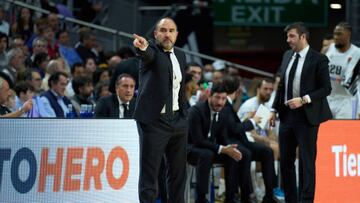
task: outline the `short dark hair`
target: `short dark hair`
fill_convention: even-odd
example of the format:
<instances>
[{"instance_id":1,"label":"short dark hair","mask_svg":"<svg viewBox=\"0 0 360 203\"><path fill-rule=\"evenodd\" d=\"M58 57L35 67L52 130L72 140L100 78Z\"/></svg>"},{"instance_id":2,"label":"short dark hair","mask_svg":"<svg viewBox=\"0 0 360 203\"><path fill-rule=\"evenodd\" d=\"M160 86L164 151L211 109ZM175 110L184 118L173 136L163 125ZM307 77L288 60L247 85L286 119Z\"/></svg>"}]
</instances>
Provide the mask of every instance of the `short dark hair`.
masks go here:
<instances>
[{"instance_id":1,"label":"short dark hair","mask_svg":"<svg viewBox=\"0 0 360 203\"><path fill-rule=\"evenodd\" d=\"M125 73L122 74L120 74L117 78L115 84L115 88L117 86L119 81L123 78L128 77L126 78L131 78L134 82L135 84L136 82L134 78L134 77L129 74Z\"/></svg>"},{"instance_id":2,"label":"short dark hair","mask_svg":"<svg viewBox=\"0 0 360 203\"><path fill-rule=\"evenodd\" d=\"M26 93L28 90L33 91L34 91L33 85L32 87L28 82L22 81L19 82L15 85L14 90L17 96L20 96L21 91L22 92L26 94Z\"/></svg>"},{"instance_id":3,"label":"short dark hair","mask_svg":"<svg viewBox=\"0 0 360 203\"><path fill-rule=\"evenodd\" d=\"M274 79L270 78L259 78L261 79L257 81L256 88L260 88L262 86L263 82L270 83L274 83Z\"/></svg>"},{"instance_id":4,"label":"short dark hair","mask_svg":"<svg viewBox=\"0 0 360 203\"><path fill-rule=\"evenodd\" d=\"M59 81L60 77L60 76L64 76L64 77L68 78L68 75L66 73L62 72L54 72L56 73L52 74L48 80L48 85L50 89L52 86L53 81L55 83L57 83Z\"/></svg>"},{"instance_id":5,"label":"short dark hair","mask_svg":"<svg viewBox=\"0 0 360 203\"><path fill-rule=\"evenodd\" d=\"M59 39L60 35L64 33L68 33L68 31L64 29L63 29L59 31L55 34L55 38L58 39Z\"/></svg>"},{"instance_id":6,"label":"short dark hair","mask_svg":"<svg viewBox=\"0 0 360 203\"><path fill-rule=\"evenodd\" d=\"M105 68L97 68L93 74L92 76L93 84L96 85L100 80L101 75L105 72L109 72L108 73L110 77L110 73L109 69Z\"/></svg>"},{"instance_id":7,"label":"short dark hair","mask_svg":"<svg viewBox=\"0 0 360 203\"><path fill-rule=\"evenodd\" d=\"M323 40L332 40L333 38L333 34L331 33L326 34L323 38Z\"/></svg>"},{"instance_id":8,"label":"short dark hair","mask_svg":"<svg viewBox=\"0 0 360 203\"><path fill-rule=\"evenodd\" d=\"M122 47L116 51L116 55L117 55L123 59L132 58L130 57L135 57L135 52L130 47L126 46Z\"/></svg>"},{"instance_id":9,"label":"short dark hair","mask_svg":"<svg viewBox=\"0 0 360 203\"><path fill-rule=\"evenodd\" d=\"M47 60L48 58L48 54L46 53L41 52L41 53L36 54L34 58L33 67L39 67L41 63Z\"/></svg>"},{"instance_id":10,"label":"short dark hair","mask_svg":"<svg viewBox=\"0 0 360 203\"><path fill-rule=\"evenodd\" d=\"M7 49L9 46L9 39L8 35L2 32L0 32L0 39L5 38L6 38Z\"/></svg>"},{"instance_id":11,"label":"short dark hair","mask_svg":"<svg viewBox=\"0 0 360 203\"><path fill-rule=\"evenodd\" d=\"M296 31L299 35L300 37L303 34L305 34L307 42L308 40L309 42L309 35L310 35L309 31L303 22L296 22L286 26L284 30L285 33L286 31L286 33L292 29L296 29Z\"/></svg>"},{"instance_id":12,"label":"short dark hair","mask_svg":"<svg viewBox=\"0 0 360 203\"><path fill-rule=\"evenodd\" d=\"M108 88L109 86L109 81L102 81L98 83L97 83L94 89L94 94L95 100L99 99L100 91L101 93L102 88L107 86Z\"/></svg>"},{"instance_id":13,"label":"short dark hair","mask_svg":"<svg viewBox=\"0 0 360 203\"><path fill-rule=\"evenodd\" d=\"M224 76L223 83L226 89L227 93L227 94L231 94L238 90L239 86L240 86L240 82L239 78L234 76L228 75L225 78Z\"/></svg>"},{"instance_id":14,"label":"short dark hair","mask_svg":"<svg viewBox=\"0 0 360 203\"><path fill-rule=\"evenodd\" d=\"M74 63L71 67L71 73L73 76L73 72L74 74L76 68L79 67L81 67L85 68L83 64L81 63Z\"/></svg>"},{"instance_id":15,"label":"short dark hair","mask_svg":"<svg viewBox=\"0 0 360 203\"><path fill-rule=\"evenodd\" d=\"M337 24L336 27L338 26L343 28L351 33L352 33L352 26L347 22L341 22Z\"/></svg>"},{"instance_id":16,"label":"short dark hair","mask_svg":"<svg viewBox=\"0 0 360 203\"><path fill-rule=\"evenodd\" d=\"M190 66L197 66L201 68L202 70L202 67L200 66L201 65L195 62L191 62L187 64L185 69L187 72L190 68Z\"/></svg>"},{"instance_id":17,"label":"short dark hair","mask_svg":"<svg viewBox=\"0 0 360 203\"><path fill-rule=\"evenodd\" d=\"M32 73L35 72L39 73L40 74L38 70L31 68L27 69L24 73L24 80L27 81L31 81L33 78Z\"/></svg>"},{"instance_id":18,"label":"short dark hair","mask_svg":"<svg viewBox=\"0 0 360 203\"><path fill-rule=\"evenodd\" d=\"M213 84L212 88L211 89L211 96L216 93L227 93L227 90L225 86L222 82L218 83Z\"/></svg>"},{"instance_id":19,"label":"short dark hair","mask_svg":"<svg viewBox=\"0 0 360 203\"><path fill-rule=\"evenodd\" d=\"M83 87L88 84L92 84L92 79L88 77L84 76L79 76L74 78L73 77L72 83L72 87L75 93L75 94L79 94L80 93L79 88Z\"/></svg>"}]
</instances>

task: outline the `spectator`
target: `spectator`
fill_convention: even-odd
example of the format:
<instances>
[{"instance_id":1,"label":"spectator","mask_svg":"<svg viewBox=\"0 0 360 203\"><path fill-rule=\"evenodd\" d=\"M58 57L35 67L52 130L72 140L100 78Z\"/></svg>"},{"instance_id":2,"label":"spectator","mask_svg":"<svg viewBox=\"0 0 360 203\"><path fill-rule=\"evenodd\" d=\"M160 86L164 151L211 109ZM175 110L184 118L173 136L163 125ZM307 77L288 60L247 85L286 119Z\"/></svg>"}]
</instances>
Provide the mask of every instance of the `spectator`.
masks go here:
<instances>
[{"instance_id":1,"label":"spectator","mask_svg":"<svg viewBox=\"0 0 360 203\"><path fill-rule=\"evenodd\" d=\"M85 76L77 76L79 77L74 77L72 81L72 87L75 93L75 94L71 99L72 104L76 111L78 116L80 116L80 109L81 105L85 104L88 105L94 105L95 103L91 96L93 92L93 84L91 78L89 78Z\"/></svg>"},{"instance_id":2,"label":"spectator","mask_svg":"<svg viewBox=\"0 0 360 203\"><path fill-rule=\"evenodd\" d=\"M44 38L40 37L38 37L34 39L32 43L32 54L30 58L32 62L33 61L34 61L35 56L40 53L44 53L48 54L48 51L47 42Z\"/></svg>"},{"instance_id":3,"label":"spectator","mask_svg":"<svg viewBox=\"0 0 360 203\"><path fill-rule=\"evenodd\" d=\"M13 34L18 34L22 36L26 44L29 39L30 39L34 32L34 28L32 16L32 13L28 8L22 7L19 12L19 14L17 18L17 22L16 22L12 25L11 32Z\"/></svg>"},{"instance_id":4,"label":"spectator","mask_svg":"<svg viewBox=\"0 0 360 203\"><path fill-rule=\"evenodd\" d=\"M49 61L49 57L47 53L43 53L43 52L41 53L37 53L39 54L35 55L34 60L32 67L37 71L38 71L42 79L44 78L46 73L46 69L48 65Z\"/></svg>"},{"instance_id":5,"label":"spectator","mask_svg":"<svg viewBox=\"0 0 360 203\"><path fill-rule=\"evenodd\" d=\"M47 90L49 89L48 82L48 81L52 74L56 73L57 72L61 72L66 73L66 69L62 63L58 60L51 60L48 64L46 68L46 73L44 79L43 77L42 85L42 89L46 91Z\"/></svg>"},{"instance_id":6,"label":"spectator","mask_svg":"<svg viewBox=\"0 0 360 203\"><path fill-rule=\"evenodd\" d=\"M66 96L71 97L72 97L76 94L75 93L72 87L72 79L76 77L82 77L86 76L85 71L85 69L82 63L75 63L71 68L71 79L70 77L69 82L66 88Z\"/></svg>"},{"instance_id":7,"label":"spectator","mask_svg":"<svg viewBox=\"0 0 360 203\"><path fill-rule=\"evenodd\" d=\"M323 38L322 43L322 47L320 53L325 54L328 50L330 46L330 43L331 45L334 41L333 36L332 34L328 34Z\"/></svg>"},{"instance_id":8,"label":"spectator","mask_svg":"<svg viewBox=\"0 0 360 203\"><path fill-rule=\"evenodd\" d=\"M0 67L2 67L6 66L6 53L8 46L8 36L5 34L1 32L0 33Z\"/></svg>"},{"instance_id":9,"label":"spectator","mask_svg":"<svg viewBox=\"0 0 360 203\"><path fill-rule=\"evenodd\" d=\"M42 93L44 91L41 88L42 81L40 73L36 70L34 69L30 69L25 72L24 77L25 82L28 82L32 87L34 89L35 95L38 95Z\"/></svg>"},{"instance_id":10,"label":"spectator","mask_svg":"<svg viewBox=\"0 0 360 203\"><path fill-rule=\"evenodd\" d=\"M97 102L100 98L104 97L112 95L111 94L111 92L109 90L109 82L107 81L105 82L99 82L95 87L94 94L94 98Z\"/></svg>"},{"instance_id":11,"label":"spectator","mask_svg":"<svg viewBox=\"0 0 360 203\"><path fill-rule=\"evenodd\" d=\"M62 72L55 72L55 73L51 75L48 81L48 85L50 89L43 93L41 97L42 105L41 109L39 109L42 116L45 117L51 117L64 118L66 115L67 110L68 112L68 105L72 103L71 102L70 99L65 96L65 90L67 83L67 81L68 77L66 73Z\"/></svg>"},{"instance_id":12,"label":"spectator","mask_svg":"<svg viewBox=\"0 0 360 203\"><path fill-rule=\"evenodd\" d=\"M93 74L93 80L92 80L94 85L95 85L99 82L106 81L110 81L110 74L108 69L104 68L97 68L95 72Z\"/></svg>"},{"instance_id":13,"label":"spectator","mask_svg":"<svg viewBox=\"0 0 360 203\"><path fill-rule=\"evenodd\" d=\"M83 61L86 61L87 58L93 58L96 63L100 63L102 60L102 53L99 53L94 50L96 47L96 35L90 30L83 29L79 34L80 34L80 43L76 48L76 50L79 55Z\"/></svg>"},{"instance_id":14,"label":"spectator","mask_svg":"<svg viewBox=\"0 0 360 203\"><path fill-rule=\"evenodd\" d=\"M135 80L131 75L127 74L122 74L117 77L115 88L116 92L117 93L112 95L100 98L97 103L95 110L95 117L98 118L132 118L133 113L135 108L135 100L133 99L135 88Z\"/></svg>"},{"instance_id":15,"label":"spectator","mask_svg":"<svg viewBox=\"0 0 360 203\"><path fill-rule=\"evenodd\" d=\"M50 28L55 32L53 33L56 33L60 31L60 22L58 17L56 13L50 13L49 15L48 13L47 19L47 23Z\"/></svg>"},{"instance_id":16,"label":"spectator","mask_svg":"<svg viewBox=\"0 0 360 203\"><path fill-rule=\"evenodd\" d=\"M1 32L7 35L8 37L9 35L10 27L8 22L5 19L5 13L4 9L0 4L0 32Z\"/></svg>"},{"instance_id":17,"label":"spectator","mask_svg":"<svg viewBox=\"0 0 360 203\"><path fill-rule=\"evenodd\" d=\"M24 72L25 66L24 61L25 63L25 60L24 55L22 50L18 48L14 48L7 52L6 55L7 64L6 66L2 68L2 71L6 73L10 76L12 81L15 83L22 72Z\"/></svg>"},{"instance_id":18,"label":"spectator","mask_svg":"<svg viewBox=\"0 0 360 203\"><path fill-rule=\"evenodd\" d=\"M50 58L53 59L57 58L59 55L59 48L55 38L55 33L52 27L46 26L44 29L43 34L41 35L47 42L47 52Z\"/></svg>"},{"instance_id":19,"label":"spectator","mask_svg":"<svg viewBox=\"0 0 360 203\"><path fill-rule=\"evenodd\" d=\"M199 64L195 63L191 63L187 64L186 72L192 74L193 76L194 81L198 84L201 81L202 77L202 68Z\"/></svg>"},{"instance_id":20,"label":"spectator","mask_svg":"<svg viewBox=\"0 0 360 203\"><path fill-rule=\"evenodd\" d=\"M56 35L57 41L58 39L59 52L60 56L64 58L69 66L70 67L71 67L76 63L82 63L82 60L76 51L70 44L70 40L69 33L65 30L60 30Z\"/></svg>"},{"instance_id":21,"label":"spectator","mask_svg":"<svg viewBox=\"0 0 360 203\"><path fill-rule=\"evenodd\" d=\"M18 117L27 112L32 108L32 100L30 100L26 101L22 107L18 109L14 112L10 112L12 111L7 107L4 105L8 100L9 97L11 93L11 91L10 86L11 88L13 83L8 75L2 72L0 72L0 117Z\"/></svg>"},{"instance_id":22,"label":"spectator","mask_svg":"<svg viewBox=\"0 0 360 203\"><path fill-rule=\"evenodd\" d=\"M14 90L16 94L15 103L15 109L18 109L22 107L26 101L31 100L33 100L32 99L34 95L34 89L29 83L22 81L20 81L15 85ZM27 117L26 113L20 116L23 117ZM33 108L37 106L36 105L33 105ZM34 104L34 102L32 103Z\"/></svg>"},{"instance_id":23,"label":"spectator","mask_svg":"<svg viewBox=\"0 0 360 203\"><path fill-rule=\"evenodd\" d=\"M93 77L93 75L97 68L97 65L94 59L92 58L87 58L85 61L84 65L85 71L85 75L91 78Z\"/></svg>"}]
</instances>

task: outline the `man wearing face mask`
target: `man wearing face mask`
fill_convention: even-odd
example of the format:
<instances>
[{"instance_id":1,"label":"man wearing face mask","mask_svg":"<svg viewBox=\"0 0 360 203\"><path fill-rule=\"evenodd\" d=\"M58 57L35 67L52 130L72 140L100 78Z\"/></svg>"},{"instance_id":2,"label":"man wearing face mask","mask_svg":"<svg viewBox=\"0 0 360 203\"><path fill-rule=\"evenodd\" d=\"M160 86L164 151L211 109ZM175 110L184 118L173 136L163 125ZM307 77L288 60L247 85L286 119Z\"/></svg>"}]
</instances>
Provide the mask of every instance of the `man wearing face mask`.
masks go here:
<instances>
[{"instance_id":1,"label":"man wearing face mask","mask_svg":"<svg viewBox=\"0 0 360 203\"><path fill-rule=\"evenodd\" d=\"M356 103L353 95L355 95L357 90L358 79L358 75L360 67L360 49L354 45L350 42L352 30L351 26L347 22L342 22L337 24L335 28L333 33L334 37L334 43L331 44L326 54L330 61L329 64L329 70L331 82L332 90L331 94L327 97L329 104L330 108L335 119L357 119L356 110Z\"/></svg>"}]
</instances>

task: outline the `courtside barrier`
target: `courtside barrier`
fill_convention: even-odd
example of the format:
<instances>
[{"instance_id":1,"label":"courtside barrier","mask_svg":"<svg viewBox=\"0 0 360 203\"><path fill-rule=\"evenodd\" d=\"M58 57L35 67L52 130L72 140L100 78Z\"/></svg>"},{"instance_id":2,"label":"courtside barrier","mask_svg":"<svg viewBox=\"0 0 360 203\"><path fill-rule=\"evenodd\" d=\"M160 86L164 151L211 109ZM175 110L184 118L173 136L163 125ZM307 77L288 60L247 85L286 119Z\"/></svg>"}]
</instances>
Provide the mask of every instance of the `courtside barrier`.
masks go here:
<instances>
[{"instance_id":1,"label":"courtside barrier","mask_svg":"<svg viewBox=\"0 0 360 203\"><path fill-rule=\"evenodd\" d=\"M318 151L316 165L316 184L315 203L360 203L360 122L355 120L333 120L325 123L320 126L318 137L317 146Z\"/></svg>"},{"instance_id":2,"label":"courtside barrier","mask_svg":"<svg viewBox=\"0 0 360 203\"><path fill-rule=\"evenodd\" d=\"M135 120L103 119L0 119L0 202L96 202L111 203L115 202L130 203L138 203L139 151L139 140Z\"/></svg>"}]
</instances>

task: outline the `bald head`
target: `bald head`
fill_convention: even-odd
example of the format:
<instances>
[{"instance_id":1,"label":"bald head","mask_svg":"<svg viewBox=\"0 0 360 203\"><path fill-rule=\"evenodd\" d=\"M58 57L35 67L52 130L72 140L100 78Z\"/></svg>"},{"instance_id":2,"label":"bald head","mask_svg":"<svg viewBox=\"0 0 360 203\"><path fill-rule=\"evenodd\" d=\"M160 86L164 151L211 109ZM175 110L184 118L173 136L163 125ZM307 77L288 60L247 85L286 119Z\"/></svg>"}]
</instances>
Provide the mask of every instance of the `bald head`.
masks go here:
<instances>
[{"instance_id":1,"label":"bald head","mask_svg":"<svg viewBox=\"0 0 360 203\"><path fill-rule=\"evenodd\" d=\"M178 33L176 24L173 19L169 18L164 18L160 20L159 20L157 24L156 23L156 28L154 32L154 36L156 40L156 43L160 46L166 51L170 51L174 46L175 42L176 42Z\"/></svg>"}]
</instances>

